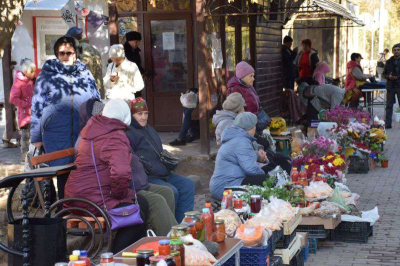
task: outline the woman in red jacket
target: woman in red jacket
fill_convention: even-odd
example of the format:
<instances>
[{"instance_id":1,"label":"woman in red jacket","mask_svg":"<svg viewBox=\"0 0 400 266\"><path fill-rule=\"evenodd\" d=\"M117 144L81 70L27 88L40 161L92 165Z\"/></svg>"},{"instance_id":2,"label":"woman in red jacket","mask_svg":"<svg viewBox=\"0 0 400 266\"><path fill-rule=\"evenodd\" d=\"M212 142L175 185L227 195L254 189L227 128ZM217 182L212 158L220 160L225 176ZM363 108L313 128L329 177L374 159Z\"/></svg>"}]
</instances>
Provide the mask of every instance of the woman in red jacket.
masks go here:
<instances>
[{"instance_id":1,"label":"woman in red jacket","mask_svg":"<svg viewBox=\"0 0 400 266\"><path fill-rule=\"evenodd\" d=\"M79 144L75 162L77 169L71 173L66 184L65 193L65 198L76 197L84 198L92 201L99 206L103 208L103 197L108 210L129 205L134 202L135 192L130 188L131 184L131 168L130 164L132 155L129 141L124 132L129 129L131 119L130 110L128 104L121 99L112 99L104 107L102 115L97 115L89 119L87 125L82 129L81 134L82 139ZM113 242L113 252L117 252L145 236L146 222L142 225L136 225L118 229ZM92 156L92 144L103 195L100 191ZM96 214L95 210L90 208L82 203L76 203L72 206L84 208ZM148 213L148 209L144 210L142 202L139 202L141 210Z\"/></svg>"},{"instance_id":2,"label":"woman in red jacket","mask_svg":"<svg viewBox=\"0 0 400 266\"><path fill-rule=\"evenodd\" d=\"M21 131L21 145L22 161L25 161L25 156L29 149L30 136L29 131L30 133L31 108L32 98L34 90L36 70L36 66L31 60L26 58L21 60L21 70L18 70L16 73L13 85L11 89L10 96L10 103L14 105L18 108L18 125Z\"/></svg>"}]
</instances>

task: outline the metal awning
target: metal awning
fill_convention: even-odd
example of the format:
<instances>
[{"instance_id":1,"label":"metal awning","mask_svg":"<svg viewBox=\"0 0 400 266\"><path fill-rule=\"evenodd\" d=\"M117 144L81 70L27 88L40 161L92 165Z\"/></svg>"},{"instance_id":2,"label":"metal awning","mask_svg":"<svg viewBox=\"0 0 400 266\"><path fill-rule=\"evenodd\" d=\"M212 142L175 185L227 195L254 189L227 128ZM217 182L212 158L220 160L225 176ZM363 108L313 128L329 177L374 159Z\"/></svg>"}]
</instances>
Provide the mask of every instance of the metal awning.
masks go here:
<instances>
[{"instance_id":1,"label":"metal awning","mask_svg":"<svg viewBox=\"0 0 400 266\"><path fill-rule=\"evenodd\" d=\"M339 4L331 1L329 0L313 0L313 5L317 6L327 12L336 14L337 15L350 20L357 24L361 26L365 25L363 21L361 19L357 18L355 14L353 14L350 10Z\"/></svg>"}]
</instances>

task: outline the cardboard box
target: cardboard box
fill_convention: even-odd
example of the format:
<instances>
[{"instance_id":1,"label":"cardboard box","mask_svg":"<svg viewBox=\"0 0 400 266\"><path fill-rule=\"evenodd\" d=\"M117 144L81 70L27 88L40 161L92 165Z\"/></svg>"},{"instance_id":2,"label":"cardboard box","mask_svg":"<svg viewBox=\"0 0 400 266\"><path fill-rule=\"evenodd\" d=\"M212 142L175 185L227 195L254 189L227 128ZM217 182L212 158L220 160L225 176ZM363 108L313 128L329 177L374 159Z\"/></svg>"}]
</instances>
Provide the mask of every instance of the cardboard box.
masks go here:
<instances>
[{"instance_id":1,"label":"cardboard box","mask_svg":"<svg viewBox=\"0 0 400 266\"><path fill-rule=\"evenodd\" d=\"M307 137L310 138L313 136L316 137L318 137L319 133L318 134L318 130L319 129L315 128L308 127L307 133Z\"/></svg>"},{"instance_id":2,"label":"cardboard box","mask_svg":"<svg viewBox=\"0 0 400 266\"><path fill-rule=\"evenodd\" d=\"M296 236L298 236L300 238L301 242L301 246L302 246L306 247L308 242L308 232L296 232Z\"/></svg>"},{"instance_id":3,"label":"cardboard box","mask_svg":"<svg viewBox=\"0 0 400 266\"><path fill-rule=\"evenodd\" d=\"M330 230L334 229L340 224L341 220L341 216L337 214L336 218L330 218L326 219L318 217L312 216L305 216L303 217L301 223L300 221L300 225L323 225L325 230L326 229Z\"/></svg>"}]
</instances>

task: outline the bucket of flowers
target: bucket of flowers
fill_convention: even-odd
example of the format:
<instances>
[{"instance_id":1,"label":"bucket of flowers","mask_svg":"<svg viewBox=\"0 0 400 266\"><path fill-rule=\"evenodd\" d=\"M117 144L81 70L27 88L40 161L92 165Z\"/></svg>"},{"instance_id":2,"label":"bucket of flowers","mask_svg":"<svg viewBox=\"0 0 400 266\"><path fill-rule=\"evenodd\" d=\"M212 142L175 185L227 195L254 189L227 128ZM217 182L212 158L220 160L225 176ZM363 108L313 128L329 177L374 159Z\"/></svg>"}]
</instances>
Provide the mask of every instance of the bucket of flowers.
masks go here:
<instances>
[{"instance_id":1,"label":"bucket of flowers","mask_svg":"<svg viewBox=\"0 0 400 266\"><path fill-rule=\"evenodd\" d=\"M272 119L271 117L271 122L269 126L269 128L271 135L281 135L282 132L286 131L286 122L283 118L279 117L273 117Z\"/></svg>"}]
</instances>

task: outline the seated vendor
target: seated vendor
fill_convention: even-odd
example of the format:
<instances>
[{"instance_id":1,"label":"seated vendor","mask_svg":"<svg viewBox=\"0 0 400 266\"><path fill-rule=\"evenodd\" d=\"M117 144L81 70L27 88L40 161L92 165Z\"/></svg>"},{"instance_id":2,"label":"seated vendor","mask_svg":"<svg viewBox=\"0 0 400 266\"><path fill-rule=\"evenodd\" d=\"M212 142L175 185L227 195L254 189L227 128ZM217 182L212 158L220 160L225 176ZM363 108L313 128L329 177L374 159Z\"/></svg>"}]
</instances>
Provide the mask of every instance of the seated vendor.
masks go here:
<instances>
[{"instance_id":1,"label":"seated vendor","mask_svg":"<svg viewBox=\"0 0 400 266\"><path fill-rule=\"evenodd\" d=\"M341 104L343 101L346 91L343 89L333 85L328 84L324 85L315 86L315 85L305 87L303 94L304 98L308 99L307 112L309 123L313 120L318 120L318 116L319 112L323 109L332 109Z\"/></svg>"},{"instance_id":2,"label":"seated vendor","mask_svg":"<svg viewBox=\"0 0 400 266\"><path fill-rule=\"evenodd\" d=\"M213 197L217 199L222 199L224 188L229 186L252 185L258 185L262 186L263 182L269 178L269 177L257 163L257 156L254 150L253 144L256 140L254 137L256 130L257 116L249 112L245 112L238 115L233 122L233 126L226 128L222 134L222 145L218 152L215 165L214 173L210 181L210 191Z\"/></svg>"},{"instance_id":3,"label":"seated vendor","mask_svg":"<svg viewBox=\"0 0 400 266\"><path fill-rule=\"evenodd\" d=\"M216 113L213 117L212 122L216 129L215 131L217 146L221 146L222 142L221 138L223 133L226 128L233 126L235 118L241 113L245 112L245 101L243 97L240 93L234 92L227 97L223 104L223 110L217 110ZM270 144L266 138L260 136L257 139L259 145L256 143L253 145L257 156L257 161L261 163L266 163L265 158L263 158L264 150L267 156L267 163L266 169L270 171L276 168L278 165L289 174L291 170L291 162L290 158L281 153L275 152L270 148Z\"/></svg>"},{"instance_id":4,"label":"seated vendor","mask_svg":"<svg viewBox=\"0 0 400 266\"><path fill-rule=\"evenodd\" d=\"M361 97L361 90L363 86L367 87L367 79L373 78L373 75L364 74L361 65L361 60L364 58L358 53L351 54L351 60L347 64L347 70L345 86L346 92L345 103L349 103L349 107L357 108L359 104L359 100Z\"/></svg>"}]
</instances>

